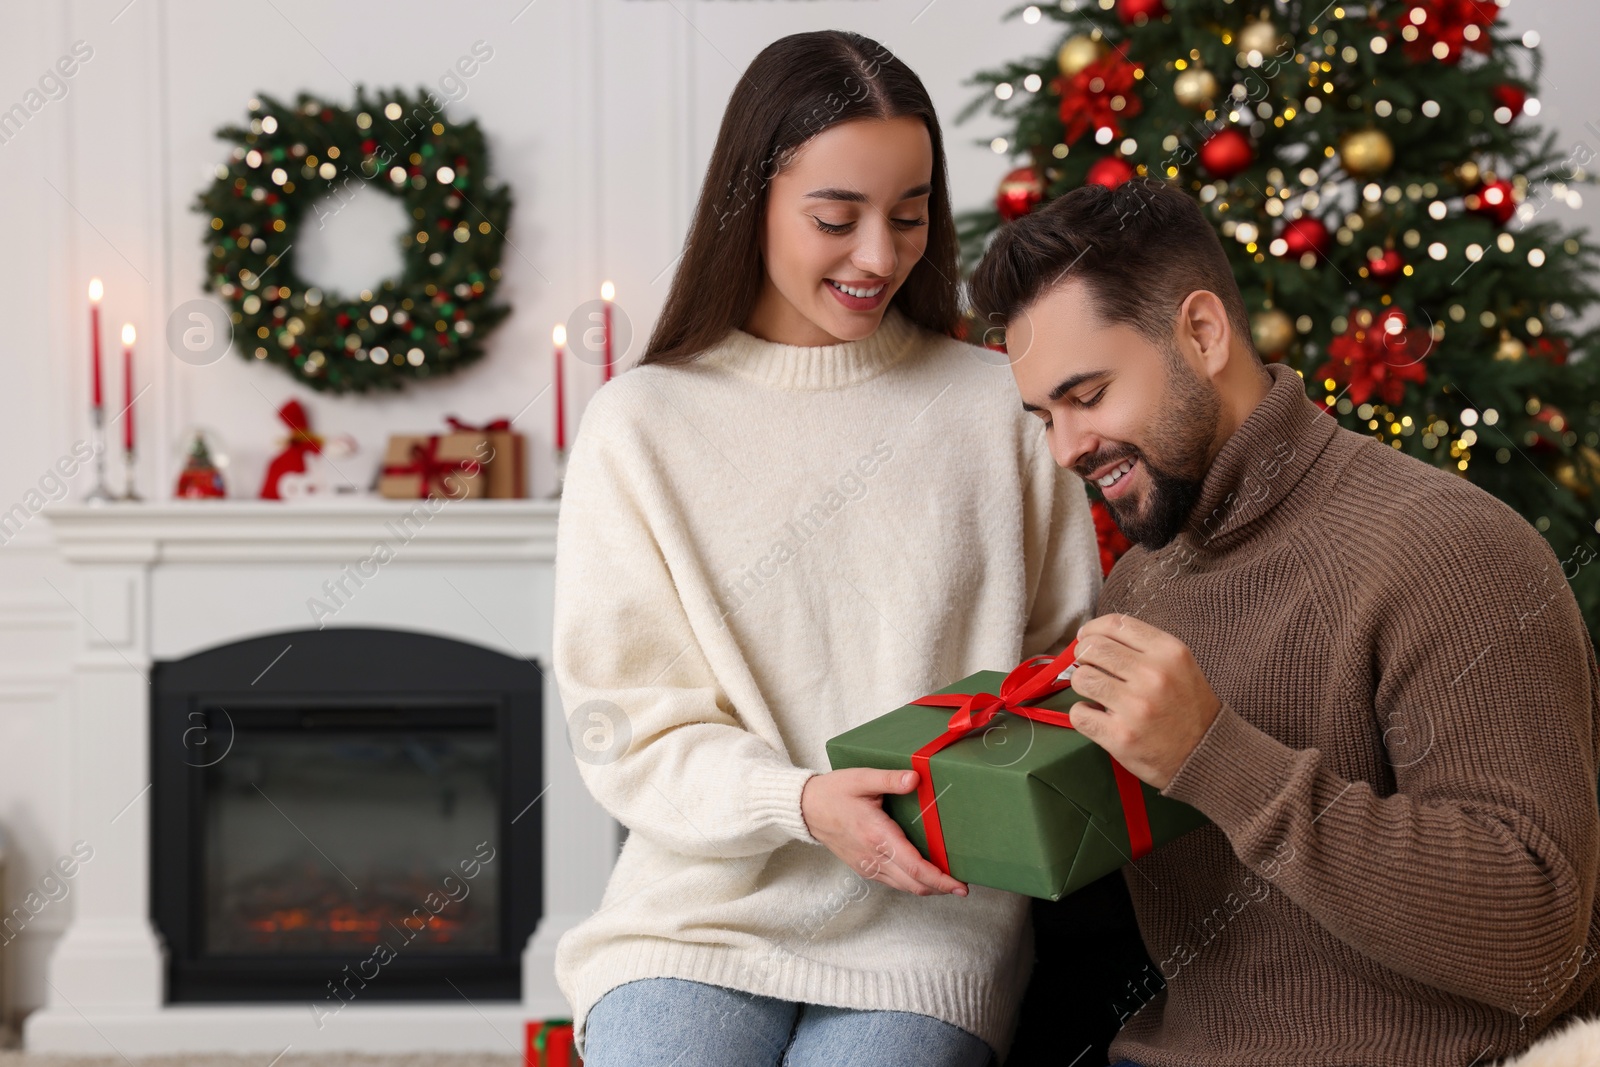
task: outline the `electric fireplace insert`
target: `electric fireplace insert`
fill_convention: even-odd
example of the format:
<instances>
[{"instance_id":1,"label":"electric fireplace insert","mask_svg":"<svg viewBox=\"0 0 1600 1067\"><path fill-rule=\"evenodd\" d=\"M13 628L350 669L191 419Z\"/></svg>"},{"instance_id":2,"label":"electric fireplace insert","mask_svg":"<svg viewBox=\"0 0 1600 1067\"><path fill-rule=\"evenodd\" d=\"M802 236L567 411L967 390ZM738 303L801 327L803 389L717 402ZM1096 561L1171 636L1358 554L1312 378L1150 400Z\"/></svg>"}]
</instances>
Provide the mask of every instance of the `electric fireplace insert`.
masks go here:
<instances>
[{"instance_id":1,"label":"electric fireplace insert","mask_svg":"<svg viewBox=\"0 0 1600 1067\"><path fill-rule=\"evenodd\" d=\"M522 951L541 914L541 673L538 665L474 645L421 633L367 629L330 629L283 633L246 640L152 666L153 919L167 946L168 1001L309 1001L330 1011L353 1000L519 999Z\"/></svg>"}]
</instances>

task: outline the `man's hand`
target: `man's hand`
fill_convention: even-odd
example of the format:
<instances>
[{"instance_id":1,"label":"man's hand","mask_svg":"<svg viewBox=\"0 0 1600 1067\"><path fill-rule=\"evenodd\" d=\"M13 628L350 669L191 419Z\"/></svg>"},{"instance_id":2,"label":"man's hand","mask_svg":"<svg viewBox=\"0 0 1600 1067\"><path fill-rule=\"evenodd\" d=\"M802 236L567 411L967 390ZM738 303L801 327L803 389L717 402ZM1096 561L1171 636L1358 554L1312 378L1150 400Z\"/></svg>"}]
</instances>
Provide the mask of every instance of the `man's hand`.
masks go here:
<instances>
[{"instance_id":1,"label":"man's hand","mask_svg":"<svg viewBox=\"0 0 1600 1067\"><path fill-rule=\"evenodd\" d=\"M1128 615L1110 614L1095 618L1079 629L1072 688L1088 699L1072 705L1070 713L1073 726L1107 751L1137 777L1161 790L1166 787L1218 714L1221 704L1187 646L1179 639Z\"/></svg>"},{"instance_id":2,"label":"man's hand","mask_svg":"<svg viewBox=\"0 0 1600 1067\"><path fill-rule=\"evenodd\" d=\"M828 847L842 861L868 879L917 895L948 893L967 896L967 885L949 876L921 856L899 827L882 809L882 794L906 794L917 788L917 772L861 768L849 768L810 776L802 788L801 813L812 835Z\"/></svg>"}]
</instances>

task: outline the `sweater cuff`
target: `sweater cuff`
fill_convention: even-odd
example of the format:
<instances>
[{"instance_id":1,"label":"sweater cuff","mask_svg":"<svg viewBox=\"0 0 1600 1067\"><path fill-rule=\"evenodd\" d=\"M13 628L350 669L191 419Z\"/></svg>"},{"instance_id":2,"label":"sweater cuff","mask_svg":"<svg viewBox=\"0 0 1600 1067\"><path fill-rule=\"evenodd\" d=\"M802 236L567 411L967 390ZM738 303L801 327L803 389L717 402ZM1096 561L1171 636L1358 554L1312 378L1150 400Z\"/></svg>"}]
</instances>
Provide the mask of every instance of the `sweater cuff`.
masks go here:
<instances>
[{"instance_id":1,"label":"sweater cuff","mask_svg":"<svg viewBox=\"0 0 1600 1067\"><path fill-rule=\"evenodd\" d=\"M758 765L751 774L749 782L750 816L757 824L776 826L794 839L811 844L821 844L810 832L803 818L801 807L801 794L806 781L818 772L809 769L774 763Z\"/></svg>"},{"instance_id":2,"label":"sweater cuff","mask_svg":"<svg viewBox=\"0 0 1600 1067\"><path fill-rule=\"evenodd\" d=\"M1240 717L1225 701L1209 728L1161 793L1199 809L1231 839L1246 829L1282 791L1292 772L1296 751Z\"/></svg>"}]
</instances>

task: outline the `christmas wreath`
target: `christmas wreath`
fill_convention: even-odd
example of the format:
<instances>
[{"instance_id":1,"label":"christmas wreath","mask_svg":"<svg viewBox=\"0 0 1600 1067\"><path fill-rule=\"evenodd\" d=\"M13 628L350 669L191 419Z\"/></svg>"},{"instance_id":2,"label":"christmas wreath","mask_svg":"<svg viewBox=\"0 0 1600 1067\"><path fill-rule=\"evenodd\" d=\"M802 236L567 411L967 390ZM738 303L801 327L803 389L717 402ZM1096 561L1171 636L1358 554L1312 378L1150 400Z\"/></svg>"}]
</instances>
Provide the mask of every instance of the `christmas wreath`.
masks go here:
<instances>
[{"instance_id":1,"label":"christmas wreath","mask_svg":"<svg viewBox=\"0 0 1600 1067\"><path fill-rule=\"evenodd\" d=\"M484 336L510 312L506 305L493 303L512 200L508 188L490 186L484 137L476 122L449 123L432 94L385 93L372 100L358 87L355 107L346 108L301 92L292 107L263 94L249 103L249 123L221 128L216 136L234 144L228 163L217 165L215 182L199 195L195 208L208 216L206 288L228 302L235 348L243 357L277 363L311 388L338 393L400 388L408 380L442 376L482 357ZM402 272L354 296L322 291L296 275L292 250L300 230L336 208L363 184L398 197L416 228L401 236Z\"/></svg>"}]
</instances>

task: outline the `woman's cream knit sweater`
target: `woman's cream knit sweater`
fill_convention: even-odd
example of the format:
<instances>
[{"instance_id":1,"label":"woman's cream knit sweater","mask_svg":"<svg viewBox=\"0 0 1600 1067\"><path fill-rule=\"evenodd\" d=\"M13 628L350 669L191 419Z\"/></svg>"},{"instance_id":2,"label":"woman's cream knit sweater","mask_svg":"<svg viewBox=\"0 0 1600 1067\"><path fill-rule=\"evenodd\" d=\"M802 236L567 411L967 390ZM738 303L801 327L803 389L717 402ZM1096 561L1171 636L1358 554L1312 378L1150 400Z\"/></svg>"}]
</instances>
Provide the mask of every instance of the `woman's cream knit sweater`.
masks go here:
<instances>
[{"instance_id":1,"label":"woman's cream knit sweater","mask_svg":"<svg viewBox=\"0 0 1600 1067\"><path fill-rule=\"evenodd\" d=\"M1027 655L1060 650L1094 606L1101 582L1092 522L1081 482L1052 464L1039 422L1024 413L1002 356L919 328L892 306L877 332L863 340L816 348L769 343L737 329L690 366L633 368L594 396L570 454L557 533L553 665L583 779L600 804L630 830L598 910L559 941L557 981L571 1003L581 1050L587 1011L606 991L636 978L679 977L794 1001L928 1014L968 1030L1004 1054L1032 959L1028 899L973 885L969 896L917 897L862 878L809 834L800 809L803 782L828 768L826 739L979 669L1008 669Z\"/></svg>"}]
</instances>

